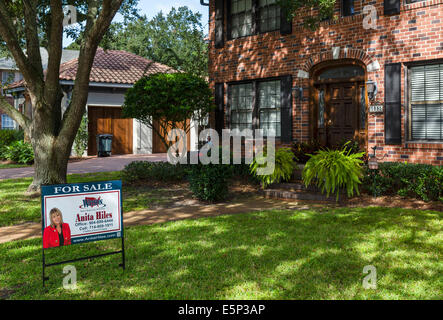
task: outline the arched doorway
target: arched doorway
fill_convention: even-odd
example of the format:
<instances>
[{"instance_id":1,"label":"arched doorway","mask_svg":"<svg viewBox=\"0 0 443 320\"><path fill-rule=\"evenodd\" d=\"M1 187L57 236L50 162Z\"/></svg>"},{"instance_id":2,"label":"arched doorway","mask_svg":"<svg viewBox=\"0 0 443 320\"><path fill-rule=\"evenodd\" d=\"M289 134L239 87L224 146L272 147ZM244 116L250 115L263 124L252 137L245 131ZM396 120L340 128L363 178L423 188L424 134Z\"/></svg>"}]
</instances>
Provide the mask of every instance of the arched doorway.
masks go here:
<instances>
[{"instance_id":1,"label":"arched doorway","mask_svg":"<svg viewBox=\"0 0 443 320\"><path fill-rule=\"evenodd\" d=\"M312 132L313 138L317 140L324 146L333 147L351 140L358 141L361 147L365 147L367 142L367 97L365 84L366 82L366 74L364 65L355 60L340 60L342 61L325 62L313 67L311 71L311 116Z\"/></svg>"}]
</instances>

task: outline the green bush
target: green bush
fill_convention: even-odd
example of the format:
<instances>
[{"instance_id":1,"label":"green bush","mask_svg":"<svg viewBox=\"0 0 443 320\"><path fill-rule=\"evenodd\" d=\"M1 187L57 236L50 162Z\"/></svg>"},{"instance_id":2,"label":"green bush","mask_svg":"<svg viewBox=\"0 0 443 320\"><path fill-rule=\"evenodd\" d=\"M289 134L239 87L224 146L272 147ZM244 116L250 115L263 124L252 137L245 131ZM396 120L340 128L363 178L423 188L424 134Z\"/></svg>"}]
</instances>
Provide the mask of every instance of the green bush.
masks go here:
<instances>
[{"instance_id":1,"label":"green bush","mask_svg":"<svg viewBox=\"0 0 443 320\"><path fill-rule=\"evenodd\" d=\"M144 180L151 181L183 181L190 171L188 166L178 164L174 165L168 162L155 162L139 161L135 161L125 166L124 170L122 172L123 179L128 182L140 181Z\"/></svg>"},{"instance_id":2,"label":"green bush","mask_svg":"<svg viewBox=\"0 0 443 320\"><path fill-rule=\"evenodd\" d=\"M20 141L15 141L10 145L2 148L1 155L2 158L8 160L21 164L32 164L34 161L34 154L33 149L31 144Z\"/></svg>"},{"instance_id":3,"label":"green bush","mask_svg":"<svg viewBox=\"0 0 443 320\"><path fill-rule=\"evenodd\" d=\"M425 201L438 200L443 200L443 167L421 164L396 163L388 162L378 164L380 168L376 171L367 169L364 180L365 190L372 194L379 195L384 194L399 195L405 197L412 197L421 199Z\"/></svg>"},{"instance_id":4,"label":"green bush","mask_svg":"<svg viewBox=\"0 0 443 320\"><path fill-rule=\"evenodd\" d=\"M260 181L263 189L264 189L269 185L274 183L278 183L282 181L289 181L296 167L296 159L293 153L290 148L281 148L275 151L275 159L269 159L270 162L274 160L275 166L273 173L266 175L258 175L258 169L267 167L267 163L262 164L258 164L258 162L263 163L266 159L266 150L261 154L256 157L250 166L250 170L253 175Z\"/></svg>"},{"instance_id":5,"label":"green bush","mask_svg":"<svg viewBox=\"0 0 443 320\"><path fill-rule=\"evenodd\" d=\"M204 165L198 164L200 165L191 165L191 168L189 178L190 188L193 193L199 200L213 202L225 200L228 194L228 182L232 173L232 167L229 165L217 164L219 165L212 164Z\"/></svg>"},{"instance_id":6,"label":"green bush","mask_svg":"<svg viewBox=\"0 0 443 320\"><path fill-rule=\"evenodd\" d=\"M0 147L4 146L8 146L12 143L16 141L19 141L24 139L24 132L21 130L11 130L1 129L0 132Z\"/></svg>"},{"instance_id":7,"label":"green bush","mask_svg":"<svg viewBox=\"0 0 443 320\"><path fill-rule=\"evenodd\" d=\"M89 139L88 130L88 118L87 114L85 114L82 119L81 123L75 138L74 141L74 153L75 153L77 157L82 157L88 145L88 137Z\"/></svg>"},{"instance_id":8,"label":"green bush","mask_svg":"<svg viewBox=\"0 0 443 320\"><path fill-rule=\"evenodd\" d=\"M350 149L345 146L342 150L322 150L311 156L310 160L306 164L302 174L303 180L306 186L314 183L324 193L328 196L336 192L336 199L339 200L340 189L345 189L349 197L353 196L354 192L359 193L358 185L362 183L360 180L363 176L363 162L360 158L363 156L364 152L352 154Z\"/></svg>"}]
</instances>

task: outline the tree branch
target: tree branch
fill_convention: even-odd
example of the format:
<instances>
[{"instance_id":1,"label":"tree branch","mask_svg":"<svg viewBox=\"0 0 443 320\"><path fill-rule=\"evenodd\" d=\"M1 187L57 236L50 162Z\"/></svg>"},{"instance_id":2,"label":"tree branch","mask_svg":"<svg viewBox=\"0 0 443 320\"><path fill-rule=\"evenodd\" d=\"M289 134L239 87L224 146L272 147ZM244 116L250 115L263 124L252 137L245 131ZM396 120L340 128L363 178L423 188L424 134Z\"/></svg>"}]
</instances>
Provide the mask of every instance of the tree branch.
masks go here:
<instances>
[{"instance_id":1,"label":"tree branch","mask_svg":"<svg viewBox=\"0 0 443 320\"><path fill-rule=\"evenodd\" d=\"M77 131L84 113L88 95L90 74L98 45L109 27L112 20L122 4L123 0L103 0L101 11L96 19L92 18L98 10L98 5L96 0L90 0L89 3L87 24L86 24L84 41L81 46L71 104L64 116L61 131L56 143L64 145L74 140Z\"/></svg>"},{"instance_id":2,"label":"tree branch","mask_svg":"<svg viewBox=\"0 0 443 320\"><path fill-rule=\"evenodd\" d=\"M38 71L34 70L30 61L28 57L27 58L20 46L20 43L17 37L14 26L10 17L10 13L9 13L4 1L0 1L0 36L6 44L8 49L12 55L24 78L28 85L29 91L36 92L38 87L42 87L43 83L43 78L38 75Z\"/></svg>"},{"instance_id":3,"label":"tree branch","mask_svg":"<svg viewBox=\"0 0 443 320\"><path fill-rule=\"evenodd\" d=\"M0 95L0 109L1 109L18 123L25 131L29 132L30 124L31 124L31 120L12 106L6 99L4 96Z\"/></svg>"}]
</instances>

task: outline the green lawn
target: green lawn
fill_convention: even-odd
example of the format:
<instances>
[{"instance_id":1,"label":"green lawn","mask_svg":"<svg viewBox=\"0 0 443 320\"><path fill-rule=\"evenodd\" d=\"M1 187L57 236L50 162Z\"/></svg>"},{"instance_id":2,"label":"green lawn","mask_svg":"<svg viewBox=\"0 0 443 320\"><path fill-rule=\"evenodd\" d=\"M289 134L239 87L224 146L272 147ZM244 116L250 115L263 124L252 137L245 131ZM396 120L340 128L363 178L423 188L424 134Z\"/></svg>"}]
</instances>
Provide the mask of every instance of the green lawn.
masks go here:
<instances>
[{"instance_id":1,"label":"green lawn","mask_svg":"<svg viewBox=\"0 0 443 320\"><path fill-rule=\"evenodd\" d=\"M127 268L124 272L117 266L121 258L116 256L75 263L78 273L77 290L63 290L63 266L50 267L47 272L51 279L47 282L47 293L42 289L41 274L41 239L13 242L0 245L0 295L9 292L8 299L443 299L443 216L441 212L383 208L325 208L320 210L286 211L273 211L178 221L155 225L126 228L126 246ZM120 243L118 239L47 250L47 263L117 249ZM377 290L363 289L363 269L367 264L377 267Z\"/></svg>"},{"instance_id":2,"label":"green lawn","mask_svg":"<svg viewBox=\"0 0 443 320\"><path fill-rule=\"evenodd\" d=\"M32 177L20 179L0 180L0 227L17 224L30 221L37 222L41 222L41 202L40 197L36 197L32 198L25 195L25 191L32 181ZM147 186L131 186L123 184L123 207L126 212L134 210L142 210L167 201L172 197L171 191L166 188L154 188ZM109 180L116 180L121 179L121 172L101 172L103 173L77 174L68 175L68 183L76 183Z\"/></svg>"},{"instance_id":3,"label":"green lawn","mask_svg":"<svg viewBox=\"0 0 443 320\"><path fill-rule=\"evenodd\" d=\"M17 164L10 164L0 163L0 169L6 169L17 168L28 167L31 165Z\"/></svg>"}]
</instances>

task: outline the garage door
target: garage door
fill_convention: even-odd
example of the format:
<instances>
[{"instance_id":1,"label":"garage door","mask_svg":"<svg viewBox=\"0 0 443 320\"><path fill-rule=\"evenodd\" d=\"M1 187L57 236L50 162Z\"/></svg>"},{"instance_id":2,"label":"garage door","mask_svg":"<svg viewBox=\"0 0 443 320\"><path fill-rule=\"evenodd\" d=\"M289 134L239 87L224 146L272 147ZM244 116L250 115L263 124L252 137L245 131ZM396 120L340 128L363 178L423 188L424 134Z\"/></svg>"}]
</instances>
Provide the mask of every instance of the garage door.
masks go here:
<instances>
[{"instance_id":1,"label":"garage door","mask_svg":"<svg viewBox=\"0 0 443 320\"><path fill-rule=\"evenodd\" d=\"M165 132L162 127L157 120L153 124L156 129L157 130L153 132L153 153L166 153L167 149L162 140L158 135L156 131L161 132L165 140L168 136L168 132ZM190 132L187 132L187 149L189 152L190 148ZM189 127L190 123L189 119L188 121L187 119L187 126ZM183 146L179 146L179 150L181 150ZM169 126L168 131L172 130ZM183 126L179 126L180 129Z\"/></svg>"},{"instance_id":2,"label":"garage door","mask_svg":"<svg viewBox=\"0 0 443 320\"><path fill-rule=\"evenodd\" d=\"M113 134L112 149L112 154L133 154L133 119L124 119L121 115L121 107L88 107L88 117L89 121L88 126L89 135L88 150L88 155L97 155L97 147L96 138L98 134Z\"/></svg>"}]
</instances>

